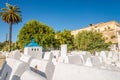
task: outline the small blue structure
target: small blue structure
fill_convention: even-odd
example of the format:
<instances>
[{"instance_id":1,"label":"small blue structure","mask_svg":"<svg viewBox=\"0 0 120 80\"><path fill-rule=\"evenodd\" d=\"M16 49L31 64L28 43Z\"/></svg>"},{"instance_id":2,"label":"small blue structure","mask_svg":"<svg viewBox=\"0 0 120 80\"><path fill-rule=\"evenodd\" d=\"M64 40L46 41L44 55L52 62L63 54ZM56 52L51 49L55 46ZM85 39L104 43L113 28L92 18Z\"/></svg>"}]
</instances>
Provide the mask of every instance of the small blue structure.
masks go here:
<instances>
[{"instance_id":1,"label":"small blue structure","mask_svg":"<svg viewBox=\"0 0 120 80\"><path fill-rule=\"evenodd\" d=\"M24 54L26 55L30 55L31 57L35 57L41 59L42 57L42 47L37 44L34 40L33 37L31 43L29 43L29 44L24 46Z\"/></svg>"},{"instance_id":2,"label":"small blue structure","mask_svg":"<svg viewBox=\"0 0 120 80\"><path fill-rule=\"evenodd\" d=\"M40 47L34 40L34 38L33 37L31 43L27 44L29 45L25 45L25 47Z\"/></svg>"}]
</instances>

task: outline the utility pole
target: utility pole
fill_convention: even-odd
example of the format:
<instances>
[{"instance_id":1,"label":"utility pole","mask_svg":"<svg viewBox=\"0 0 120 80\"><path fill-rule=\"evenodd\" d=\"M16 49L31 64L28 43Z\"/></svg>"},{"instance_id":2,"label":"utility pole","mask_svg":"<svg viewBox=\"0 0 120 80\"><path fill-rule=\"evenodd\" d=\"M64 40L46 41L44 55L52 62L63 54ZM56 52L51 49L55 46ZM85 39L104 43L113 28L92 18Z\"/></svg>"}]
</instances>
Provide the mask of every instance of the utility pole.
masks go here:
<instances>
[{"instance_id":1,"label":"utility pole","mask_svg":"<svg viewBox=\"0 0 120 80\"><path fill-rule=\"evenodd\" d=\"M8 45L8 33L6 33L6 38L5 45L6 49Z\"/></svg>"},{"instance_id":2,"label":"utility pole","mask_svg":"<svg viewBox=\"0 0 120 80\"><path fill-rule=\"evenodd\" d=\"M6 32L6 43L8 41L7 38L8 38L8 34Z\"/></svg>"}]
</instances>

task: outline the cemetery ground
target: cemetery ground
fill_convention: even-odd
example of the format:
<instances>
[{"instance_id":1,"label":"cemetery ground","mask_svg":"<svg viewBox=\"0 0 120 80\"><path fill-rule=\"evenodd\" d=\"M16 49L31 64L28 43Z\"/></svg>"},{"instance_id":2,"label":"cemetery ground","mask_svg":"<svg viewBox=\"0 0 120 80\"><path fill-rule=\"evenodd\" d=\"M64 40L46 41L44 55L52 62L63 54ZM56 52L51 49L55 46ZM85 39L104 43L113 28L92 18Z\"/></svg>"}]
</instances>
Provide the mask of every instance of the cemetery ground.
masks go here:
<instances>
[{"instance_id":1,"label":"cemetery ground","mask_svg":"<svg viewBox=\"0 0 120 80\"><path fill-rule=\"evenodd\" d=\"M1 69L5 61L5 56L2 55L2 53L0 53L0 69Z\"/></svg>"},{"instance_id":2,"label":"cemetery ground","mask_svg":"<svg viewBox=\"0 0 120 80\"><path fill-rule=\"evenodd\" d=\"M3 63L4 65L5 66L1 68L1 71L0 80L120 80L120 54L119 52L111 51L105 51L95 52L95 55L90 54L90 52L86 51L72 51L68 53L67 50L67 45L61 45L61 49L59 50L43 51L41 46L39 46L32 40L30 44L29 44L24 48L24 52L20 52L20 50L16 50L9 52L1 52L1 67ZM5 63L3 62L6 61ZM6 56L6 60L5 58ZM3 55L5 56L2 56Z\"/></svg>"}]
</instances>

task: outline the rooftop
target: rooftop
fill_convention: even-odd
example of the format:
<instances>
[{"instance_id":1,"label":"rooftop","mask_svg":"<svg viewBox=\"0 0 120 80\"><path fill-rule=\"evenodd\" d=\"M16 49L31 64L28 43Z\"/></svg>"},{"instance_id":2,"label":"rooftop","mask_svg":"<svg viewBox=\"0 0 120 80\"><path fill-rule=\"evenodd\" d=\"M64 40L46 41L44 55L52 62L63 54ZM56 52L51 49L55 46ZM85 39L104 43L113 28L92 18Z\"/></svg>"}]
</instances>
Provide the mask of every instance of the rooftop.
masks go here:
<instances>
[{"instance_id":1,"label":"rooftop","mask_svg":"<svg viewBox=\"0 0 120 80\"><path fill-rule=\"evenodd\" d=\"M30 44L29 42L28 46L27 44L25 47L40 47L34 40L33 38Z\"/></svg>"}]
</instances>

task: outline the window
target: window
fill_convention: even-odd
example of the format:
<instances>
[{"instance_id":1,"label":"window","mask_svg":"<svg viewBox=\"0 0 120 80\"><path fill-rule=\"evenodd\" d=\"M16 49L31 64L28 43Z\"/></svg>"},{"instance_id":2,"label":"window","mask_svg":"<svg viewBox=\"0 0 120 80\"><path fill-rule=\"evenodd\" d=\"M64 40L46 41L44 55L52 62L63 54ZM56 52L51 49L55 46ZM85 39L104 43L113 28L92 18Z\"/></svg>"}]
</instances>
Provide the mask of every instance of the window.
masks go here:
<instances>
[{"instance_id":1,"label":"window","mask_svg":"<svg viewBox=\"0 0 120 80\"><path fill-rule=\"evenodd\" d=\"M97 28L97 26L94 27Z\"/></svg>"},{"instance_id":2,"label":"window","mask_svg":"<svg viewBox=\"0 0 120 80\"><path fill-rule=\"evenodd\" d=\"M112 35L111 38L112 39L116 38L116 36L114 35Z\"/></svg>"},{"instance_id":3,"label":"window","mask_svg":"<svg viewBox=\"0 0 120 80\"><path fill-rule=\"evenodd\" d=\"M32 50L33 52L33 47Z\"/></svg>"},{"instance_id":4,"label":"window","mask_svg":"<svg viewBox=\"0 0 120 80\"><path fill-rule=\"evenodd\" d=\"M39 51L39 48L37 48L37 51Z\"/></svg>"},{"instance_id":5,"label":"window","mask_svg":"<svg viewBox=\"0 0 120 80\"><path fill-rule=\"evenodd\" d=\"M106 32L106 30L108 29L104 28Z\"/></svg>"},{"instance_id":6,"label":"window","mask_svg":"<svg viewBox=\"0 0 120 80\"><path fill-rule=\"evenodd\" d=\"M36 48L33 50L36 51Z\"/></svg>"},{"instance_id":7,"label":"window","mask_svg":"<svg viewBox=\"0 0 120 80\"><path fill-rule=\"evenodd\" d=\"M109 27L108 25L108 29L112 29Z\"/></svg>"},{"instance_id":8,"label":"window","mask_svg":"<svg viewBox=\"0 0 120 80\"><path fill-rule=\"evenodd\" d=\"M108 37L106 37L105 40L108 40Z\"/></svg>"}]
</instances>

